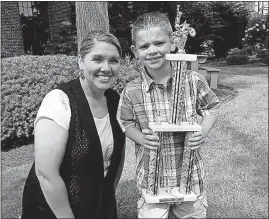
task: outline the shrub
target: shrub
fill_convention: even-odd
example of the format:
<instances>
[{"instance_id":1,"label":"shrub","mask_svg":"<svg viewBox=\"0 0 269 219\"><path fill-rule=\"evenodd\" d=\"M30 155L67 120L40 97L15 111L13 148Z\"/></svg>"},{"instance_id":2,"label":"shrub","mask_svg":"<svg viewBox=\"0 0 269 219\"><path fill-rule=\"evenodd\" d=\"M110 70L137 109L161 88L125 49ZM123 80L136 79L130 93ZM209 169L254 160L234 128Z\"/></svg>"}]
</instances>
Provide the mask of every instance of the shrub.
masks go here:
<instances>
[{"instance_id":1,"label":"shrub","mask_svg":"<svg viewBox=\"0 0 269 219\"><path fill-rule=\"evenodd\" d=\"M234 56L235 55L248 55L248 53L246 49L242 49L234 48L235 49L231 49L229 53L228 51L228 55Z\"/></svg>"},{"instance_id":2,"label":"shrub","mask_svg":"<svg viewBox=\"0 0 269 219\"><path fill-rule=\"evenodd\" d=\"M263 15L258 15L256 14L249 23L248 27L245 31L245 37L242 39L244 43L244 47L247 48L250 52L250 54L254 54L260 49L268 49L268 41L269 25L268 20L269 22L269 13L267 16Z\"/></svg>"},{"instance_id":3,"label":"shrub","mask_svg":"<svg viewBox=\"0 0 269 219\"><path fill-rule=\"evenodd\" d=\"M119 77L118 78L113 86L114 89L121 93L124 88L128 82L139 76L139 71L141 70L142 66L141 64L136 62L135 59L132 59L132 61L130 56L126 56L122 61L121 65L121 69L119 73Z\"/></svg>"},{"instance_id":4,"label":"shrub","mask_svg":"<svg viewBox=\"0 0 269 219\"><path fill-rule=\"evenodd\" d=\"M249 59L250 58L246 55L228 55L226 58L226 63L229 65L243 65L248 63Z\"/></svg>"},{"instance_id":5,"label":"shrub","mask_svg":"<svg viewBox=\"0 0 269 219\"><path fill-rule=\"evenodd\" d=\"M1 131L1 142L3 150L10 149L33 140L33 126L36 115L42 100L47 93L61 83L66 82L77 77L77 60L75 56L57 55L52 56L23 56L7 58L3 59L1 66L2 74L1 99L2 103L1 112L1 122L2 126ZM119 77L113 87L119 92L121 92L127 82L138 76L138 73L134 62L124 58Z\"/></svg>"},{"instance_id":6,"label":"shrub","mask_svg":"<svg viewBox=\"0 0 269 219\"><path fill-rule=\"evenodd\" d=\"M256 57L259 58L264 58L268 57L268 51L266 50L259 50L261 51L257 51L257 53Z\"/></svg>"},{"instance_id":7,"label":"shrub","mask_svg":"<svg viewBox=\"0 0 269 219\"><path fill-rule=\"evenodd\" d=\"M269 59L268 52L269 51L265 49L263 50L257 51L257 53L256 57L259 58L260 58L260 62L264 63L264 64L268 65Z\"/></svg>"},{"instance_id":8,"label":"shrub","mask_svg":"<svg viewBox=\"0 0 269 219\"><path fill-rule=\"evenodd\" d=\"M59 55L55 56L22 56L3 59L1 67L2 75L2 85L1 90L2 94L1 99L2 103L1 114L1 122L2 126L1 133L1 139L2 147L13 147L13 145L8 145L13 143L17 144L30 138L33 130L33 123L39 106L46 93L55 87L60 83L64 81L67 81L75 77L74 72L77 67L76 64L76 58L63 55Z\"/></svg>"},{"instance_id":9,"label":"shrub","mask_svg":"<svg viewBox=\"0 0 269 219\"><path fill-rule=\"evenodd\" d=\"M267 54L267 57L263 57L261 60L262 63L268 66L269 64L269 57Z\"/></svg>"}]
</instances>

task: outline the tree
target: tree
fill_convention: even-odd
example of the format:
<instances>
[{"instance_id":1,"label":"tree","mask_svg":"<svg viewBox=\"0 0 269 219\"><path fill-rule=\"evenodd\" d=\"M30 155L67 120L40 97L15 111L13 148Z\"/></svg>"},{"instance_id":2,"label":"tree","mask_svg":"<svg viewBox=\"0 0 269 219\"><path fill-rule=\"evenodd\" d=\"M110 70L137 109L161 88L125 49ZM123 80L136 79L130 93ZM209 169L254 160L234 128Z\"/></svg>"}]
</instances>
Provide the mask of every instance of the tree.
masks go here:
<instances>
[{"instance_id":1,"label":"tree","mask_svg":"<svg viewBox=\"0 0 269 219\"><path fill-rule=\"evenodd\" d=\"M108 13L107 2L103 1L98 2L92 1L94 2L85 1L87 2L82 2L78 1L77 3L76 1L76 23L77 29L78 45L78 49L80 49L80 44L82 40L89 31L96 31L100 30L109 32L109 24Z\"/></svg>"},{"instance_id":2,"label":"tree","mask_svg":"<svg viewBox=\"0 0 269 219\"><path fill-rule=\"evenodd\" d=\"M113 33L119 38L123 38L129 42L125 44L127 49L131 45L130 29L130 23L143 13L153 11L159 11L167 14L174 29L174 24L176 13L176 6L179 5L182 13L181 22L185 21L191 25L196 31L196 37L188 37L185 49L189 53L200 53L205 51L202 45L206 42L211 42L216 56L219 57L224 57L229 49L242 46L242 38L244 35L244 31L247 24L248 12L243 2L223 2L225 1L217 2L204 1L198 2L178 1L164 1L160 2L152 1L142 2L138 1L128 2L123 2L111 1L109 4L109 18ZM123 52L126 52L125 46L123 46Z\"/></svg>"}]
</instances>

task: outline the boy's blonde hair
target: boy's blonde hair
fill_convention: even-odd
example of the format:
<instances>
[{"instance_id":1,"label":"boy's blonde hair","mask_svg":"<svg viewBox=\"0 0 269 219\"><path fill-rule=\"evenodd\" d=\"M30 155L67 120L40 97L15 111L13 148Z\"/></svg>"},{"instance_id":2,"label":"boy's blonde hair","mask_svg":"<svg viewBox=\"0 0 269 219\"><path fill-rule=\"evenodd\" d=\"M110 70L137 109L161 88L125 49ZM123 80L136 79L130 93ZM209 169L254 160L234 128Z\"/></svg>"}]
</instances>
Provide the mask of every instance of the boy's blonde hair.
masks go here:
<instances>
[{"instance_id":1,"label":"boy's blonde hair","mask_svg":"<svg viewBox=\"0 0 269 219\"><path fill-rule=\"evenodd\" d=\"M171 38L173 32L171 24L166 14L159 12L148 12L150 13L146 13L138 17L131 25L131 30L132 44L135 45L135 38L138 31L142 29L148 29L152 27L159 27L164 28L164 29Z\"/></svg>"}]
</instances>

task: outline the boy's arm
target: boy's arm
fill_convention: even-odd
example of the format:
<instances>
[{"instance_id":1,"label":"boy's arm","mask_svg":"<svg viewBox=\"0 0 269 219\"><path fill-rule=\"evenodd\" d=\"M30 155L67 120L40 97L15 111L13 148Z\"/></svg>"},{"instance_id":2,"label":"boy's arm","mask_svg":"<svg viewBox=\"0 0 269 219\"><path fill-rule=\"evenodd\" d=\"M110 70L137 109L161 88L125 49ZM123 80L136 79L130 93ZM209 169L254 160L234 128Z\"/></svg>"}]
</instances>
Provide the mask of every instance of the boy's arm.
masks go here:
<instances>
[{"instance_id":1,"label":"boy's arm","mask_svg":"<svg viewBox=\"0 0 269 219\"><path fill-rule=\"evenodd\" d=\"M219 115L207 115L205 116L204 116L201 122L202 128L202 132L197 132L193 133L191 138L189 140L189 146L191 146L191 150L194 150L200 147L203 142L204 142L210 131L214 126L217 120L218 116Z\"/></svg>"},{"instance_id":2,"label":"boy's arm","mask_svg":"<svg viewBox=\"0 0 269 219\"><path fill-rule=\"evenodd\" d=\"M220 103L219 99L217 97L211 89L210 89L206 80L201 74L200 76L200 80L198 80L197 85L197 113L203 117L201 124L203 128L202 127L202 132L195 132L189 140L189 144L192 148L190 149L194 150L201 146L202 143L204 142L210 131L214 126L217 120L219 111Z\"/></svg>"},{"instance_id":3,"label":"boy's arm","mask_svg":"<svg viewBox=\"0 0 269 219\"><path fill-rule=\"evenodd\" d=\"M146 148L156 150L159 145L160 145L158 136L152 135L153 134L151 130L149 129L143 129L142 132L137 128L135 127L130 129L125 132L126 136L138 144Z\"/></svg>"},{"instance_id":4,"label":"boy's arm","mask_svg":"<svg viewBox=\"0 0 269 219\"><path fill-rule=\"evenodd\" d=\"M152 135L152 131L148 129L143 129L142 131L137 127L137 123L136 118L134 114L134 107L130 98L127 90L125 88L121 94L117 114L117 119L120 126L125 135L136 143L144 147L151 149L156 149L157 145L159 147L158 136L156 136Z\"/></svg>"}]
</instances>

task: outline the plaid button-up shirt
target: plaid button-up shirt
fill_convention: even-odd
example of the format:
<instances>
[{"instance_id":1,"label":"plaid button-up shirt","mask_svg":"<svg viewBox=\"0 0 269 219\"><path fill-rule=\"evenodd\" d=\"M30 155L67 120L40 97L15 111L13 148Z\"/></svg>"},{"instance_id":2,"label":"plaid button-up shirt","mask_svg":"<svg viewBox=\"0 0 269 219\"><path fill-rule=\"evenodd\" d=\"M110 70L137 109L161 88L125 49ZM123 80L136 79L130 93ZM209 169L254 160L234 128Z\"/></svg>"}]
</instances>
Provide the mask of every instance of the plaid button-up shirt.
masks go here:
<instances>
[{"instance_id":1,"label":"plaid button-up shirt","mask_svg":"<svg viewBox=\"0 0 269 219\"><path fill-rule=\"evenodd\" d=\"M142 74L128 84L122 92L119 104L117 116L118 121L124 133L131 128L137 127L140 130L148 128L148 122L156 122L156 118L162 115L162 119L168 121L172 113L171 107L172 85L172 78L169 79L166 86L157 83L151 79L144 69ZM161 144L159 174L159 187L164 187L168 185L178 187L180 182L185 133L164 133L164 137ZM187 121L188 117L194 106L192 106L191 99L194 98L196 105L196 111L198 115L203 116L218 113L219 105L219 100L209 87L204 77L200 74L193 71L189 71L185 82L185 95L184 102L185 112L182 116L182 121ZM136 143L135 145L136 163L136 173L137 187L141 192L141 188L147 188L149 164L149 150ZM197 193L201 193L203 189L203 177L204 173L199 148L194 159L193 187L200 189Z\"/></svg>"}]
</instances>

